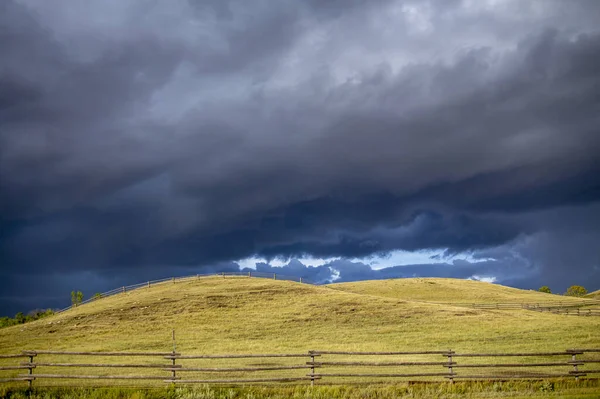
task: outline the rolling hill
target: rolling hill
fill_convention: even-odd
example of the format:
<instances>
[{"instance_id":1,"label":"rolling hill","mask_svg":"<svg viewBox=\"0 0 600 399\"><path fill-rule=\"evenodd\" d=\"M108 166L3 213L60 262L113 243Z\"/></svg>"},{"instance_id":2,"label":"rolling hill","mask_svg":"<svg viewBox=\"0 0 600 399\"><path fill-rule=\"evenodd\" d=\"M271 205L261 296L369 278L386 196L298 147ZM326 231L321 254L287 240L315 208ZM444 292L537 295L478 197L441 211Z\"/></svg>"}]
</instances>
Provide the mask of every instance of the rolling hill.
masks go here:
<instances>
[{"instance_id":1,"label":"rolling hill","mask_svg":"<svg viewBox=\"0 0 600 399\"><path fill-rule=\"evenodd\" d=\"M469 280L463 280L447 278L407 278L403 279L375 280L347 283L330 284L330 287L348 292L405 300L453 304L464 303L494 303L563 304L581 304L582 300L572 297L550 294L529 290L523 290L485 282Z\"/></svg>"},{"instance_id":2,"label":"rolling hill","mask_svg":"<svg viewBox=\"0 0 600 399\"><path fill-rule=\"evenodd\" d=\"M452 349L463 351L543 350L582 346L598 346L599 317L576 317L521 310L492 310L470 309L449 304L435 304L422 302L510 301L539 301L543 299L581 301L585 300L525 291L479 282L445 279L414 279L375 281L319 286L263 279L213 277L172 283L168 282L101 299L41 320L0 330L0 353L12 353L27 349L80 350L96 351L145 350L171 350L171 329L177 331L177 348L184 352L226 353L295 352L316 349L377 351L388 350Z\"/></svg>"}]
</instances>

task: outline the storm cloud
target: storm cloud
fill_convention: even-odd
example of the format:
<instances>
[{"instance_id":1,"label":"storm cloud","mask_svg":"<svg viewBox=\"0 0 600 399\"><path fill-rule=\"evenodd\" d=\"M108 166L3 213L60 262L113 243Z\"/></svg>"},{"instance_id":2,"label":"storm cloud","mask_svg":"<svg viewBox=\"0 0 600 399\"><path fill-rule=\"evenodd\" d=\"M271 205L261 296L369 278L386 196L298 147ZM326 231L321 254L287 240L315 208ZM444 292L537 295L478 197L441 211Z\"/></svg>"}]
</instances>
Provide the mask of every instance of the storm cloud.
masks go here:
<instances>
[{"instance_id":1,"label":"storm cloud","mask_svg":"<svg viewBox=\"0 0 600 399\"><path fill-rule=\"evenodd\" d=\"M161 276L235 269L234 261L253 256L266 259L339 258L337 271L343 279L436 275L465 278L489 273L503 283L530 288L544 282L561 290L572 283L584 283L591 289L600 287L600 3L594 0L482 1L182 1L162 2L8 0L0 2L0 256L0 310L6 312L44 306L77 287L90 291ZM374 270L360 259L400 251L437 251L449 262ZM22 295L28 279L40 281L55 281L52 290L41 285L30 295ZM450 269L453 254L470 255L470 264ZM320 265L317 279L325 281L332 267Z\"/></svg>"}]
</instances>

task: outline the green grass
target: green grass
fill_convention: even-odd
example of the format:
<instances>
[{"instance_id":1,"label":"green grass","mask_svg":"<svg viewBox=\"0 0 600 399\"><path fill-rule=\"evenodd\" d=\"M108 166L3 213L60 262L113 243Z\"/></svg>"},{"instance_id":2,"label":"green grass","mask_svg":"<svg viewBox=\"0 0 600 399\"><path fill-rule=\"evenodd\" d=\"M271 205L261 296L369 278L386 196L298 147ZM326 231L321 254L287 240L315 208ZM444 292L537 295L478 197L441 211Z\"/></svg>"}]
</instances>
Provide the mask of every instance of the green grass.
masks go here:
<instances>
[{"instance_id":1,"label":"green grass","mask_svg":"<svg viewBox=\"0 0 600 399\"><path fill-rule=\"evenodd\" d=\"M109 351L172 351L171 330L176 330L177 350L184 354L263 353L305 353L309 350L379 351L453 350L459 352L515 352L560 351L574 347L599 347L600 318L558 315L522 310L482 310L429 302L472 302L495 301L537 302L546 297L558 301L585 301L471 281L442 279L409 279L315 286L284 281L262 279L213 277L174 283L169 282L102 299L45 319L0 330L0 354L17 353L22 350ZM309 359L248 359L244 360L192 360L184 362L186 366L220 367L277 364L301 364ZM157 363L156 358L86 358L84 362ZM40 355L38 361L83 362L79 357ZM117 369L118 373L164 375L164 371L155 370ZM307 370L293 370L288 372L276 372L277 376L303 376ZM75 369L54 368L43 373L83 373ZM99 368L84 374L113 374L117 371ZM405 356L401 360L432 360L431 357ZM390 372L383 369L363 368L359 372ZM50 380L47 384L68 384L71 380ZM0 364L15 364L15 360L3 359ZM0 378L19 373L2 371ZM203 378L223 378L214 374ZM228 377L242 376L231 372ZM445 360L441 356L433 361ZM375 360L368 357L359 360Z\"/></svg>"},{"instance_id":2,"label":"green grass","mask_svg":"<svg viewBox=\"0 0 600 399\"><path fill-rule=\"evenodd\" d=\"M30 393L25 389L0 389L0 399L113 399L264 399L384 399L407 398L438 398L447 399L470 398L565 398L569 399L584 398L591 399L597 397L600 384L597 380L576 382L572 381L557 381L553 382L541 381L531 382L525 381L502 383L457 383L453 385L447 384L412 384L404 383L389 385L311 387L211 387L207 386L185 387L166 387L150 389L114 388L53 388L35 389Z\"/></svg>"}]
</instances>

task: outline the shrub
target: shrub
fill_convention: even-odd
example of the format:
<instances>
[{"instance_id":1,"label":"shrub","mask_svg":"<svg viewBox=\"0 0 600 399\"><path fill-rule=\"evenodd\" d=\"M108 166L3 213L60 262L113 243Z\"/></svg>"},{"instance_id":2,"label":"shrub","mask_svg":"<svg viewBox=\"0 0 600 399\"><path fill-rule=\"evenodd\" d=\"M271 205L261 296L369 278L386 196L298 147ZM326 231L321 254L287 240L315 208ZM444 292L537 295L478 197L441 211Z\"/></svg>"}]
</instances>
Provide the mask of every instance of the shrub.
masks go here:
<instances>
[{"instance_id":1,"label":"shrub","mask_svg":"<svg viewBox=\"0 0 600 399\"><path fill-rule=\"evenodd\" d=\"M578 297L582 297L587 294L587 290L584 287L576 285L572 285L574 286L569 287L564 295Z\"/></svg>"},{"instance_id":2,"label":"shrub","mask_svg":"<svg viewBox=\"0 0 600 399\"><path fill-rule=\"evenodd\" d=\"M539 293L540 292L551 294L552 293L550 288L547 286L543 286L538 289Z\"/></svg>"}]
</instances>

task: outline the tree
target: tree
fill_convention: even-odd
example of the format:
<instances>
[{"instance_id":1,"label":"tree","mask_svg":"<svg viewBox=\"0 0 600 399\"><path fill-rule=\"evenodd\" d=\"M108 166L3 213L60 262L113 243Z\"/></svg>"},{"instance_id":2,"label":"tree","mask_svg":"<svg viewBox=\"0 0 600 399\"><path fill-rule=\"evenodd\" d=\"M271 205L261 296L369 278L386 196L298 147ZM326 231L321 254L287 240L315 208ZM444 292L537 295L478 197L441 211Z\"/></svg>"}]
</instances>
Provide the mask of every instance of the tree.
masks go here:
<instances>
[{"instance_id":1,"label":"tree","mask_svg":"<svg viewBox=\"0 0 600 399\"><path fill-rule=\"evenodd\" d=\"M83 299L83 293L80 291L72 291L71 294L71 301L73 306L77 306L82 303Z\"/></svg>"},{"instance_id":2,"label":"tree","mask_svg":"<svg viewBox=\"0 0 600 399\"><path fill-rule=\"evenodd\" d=\"M574 286L569 287L564 295L578 297L582 297L587 294L587 290L584 287L576 285L572 285Z\"/></svg>"},{"instance_id":3,"label":"tree","mask_svg":"<svg viewBox=\"0 0 600 399\"><path fill-rule=\"evenodd\" d=\"M92 298L94 299L92 300L97 300L102 298L102 294L100 293L95 293Z\"/></svg>"},{"instance_id":4,"label":"tree","mask_svg":"<svg viewBox=\"0 0 600 399\"><path fill-rule=\"evenodd\" d=\"M552 293L550 288L547 286L543 286L538 289L539 293L540 292L551 294Z\"/></svg>"},{"instance_id":5,"label":"tree","mask_svg":"<svg viewBox=\"0 0 600 399\"><path fill-rule=\"evenodd\" d=\"M25 323L26 319L26 316L22 313L24 312L19 312L15 315L15 319L18 324L22 324Z\"/></svg>"}]
</instances>

